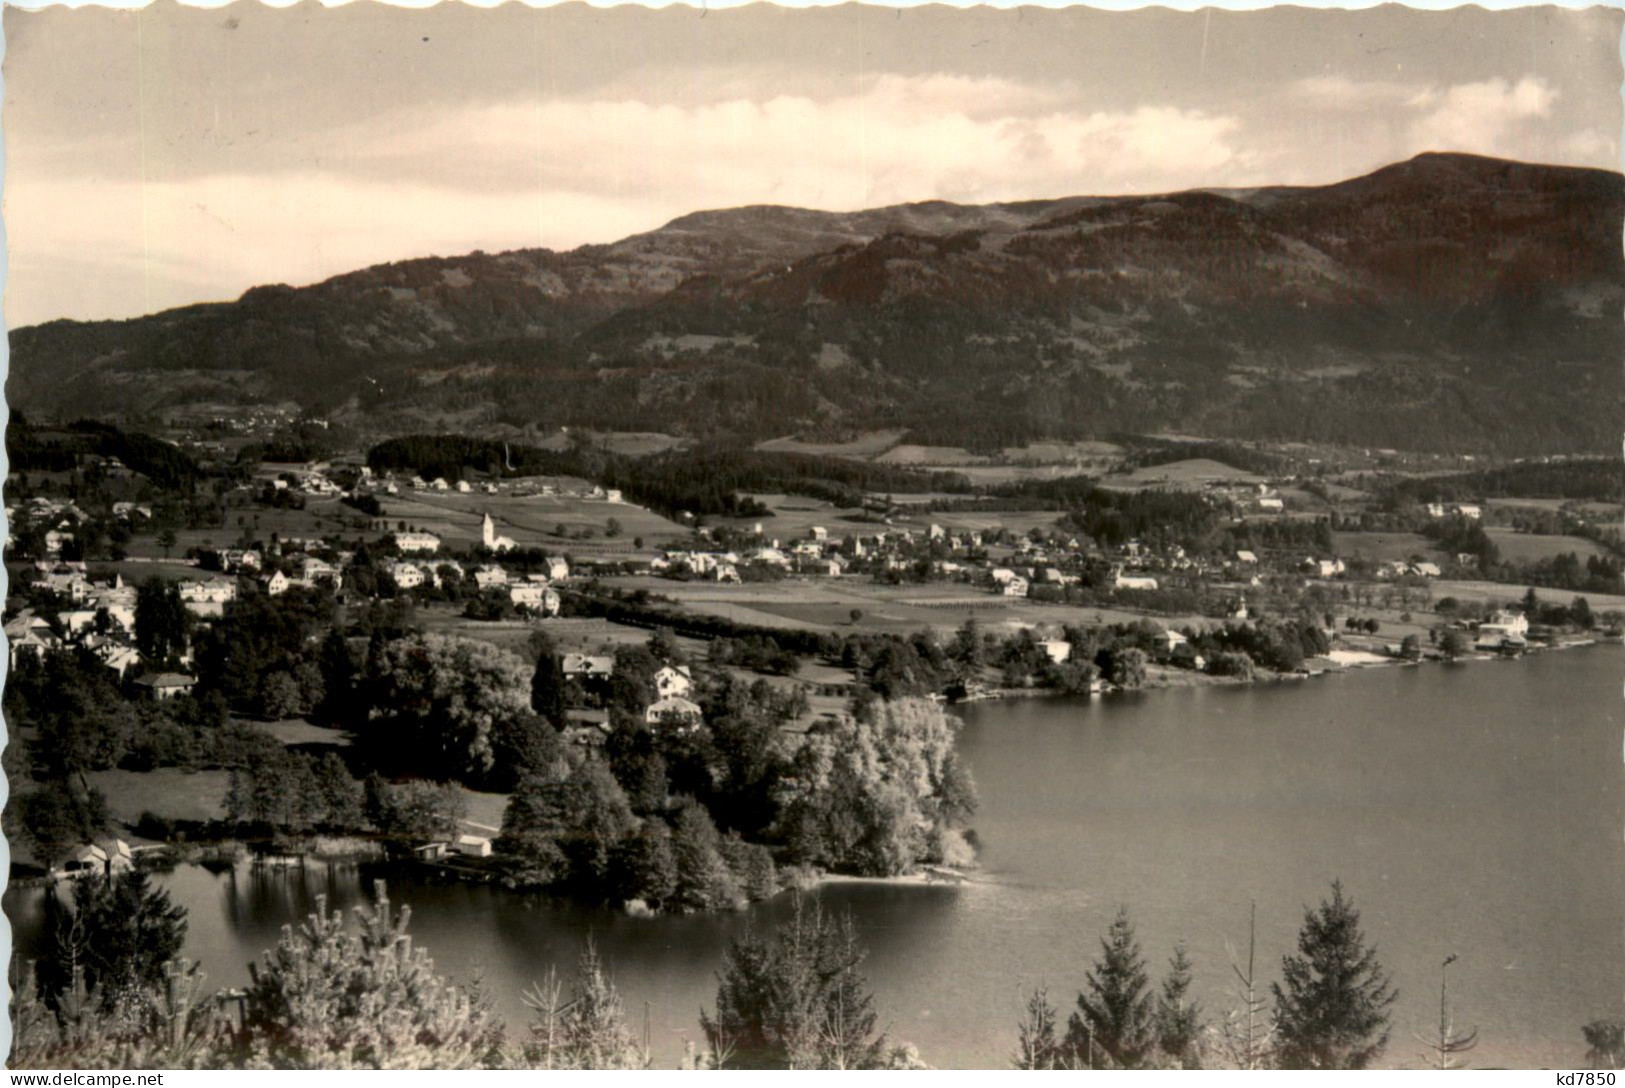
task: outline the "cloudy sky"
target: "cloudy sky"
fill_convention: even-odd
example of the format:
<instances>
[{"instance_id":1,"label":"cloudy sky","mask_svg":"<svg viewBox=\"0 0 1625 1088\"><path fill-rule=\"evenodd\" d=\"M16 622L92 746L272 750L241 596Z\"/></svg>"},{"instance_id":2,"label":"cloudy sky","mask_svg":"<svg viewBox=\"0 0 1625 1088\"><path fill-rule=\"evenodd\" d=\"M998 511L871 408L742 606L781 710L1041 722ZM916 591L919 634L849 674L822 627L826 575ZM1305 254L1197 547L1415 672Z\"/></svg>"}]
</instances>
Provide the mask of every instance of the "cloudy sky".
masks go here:
<instances>
[{"instance_id":1,"label":"cloudy sky","mask_svg":"<svg viewBox=\"0 0 1625 1088\"><path fill-rule=\"evenodd\" d=\"M12 327L60 317L125 317L196 301L233 298L255 283L307 283L368 264L405 257L616 240L693 210L764 202L841 210L936 198L963 202L1340 180L1428 149L1462 150L1537 161L1619 168L1621 13L1561 10L1142 12L744 8L720 11L517 7L410 10L364 4L279 10L248 3L216 8L5 10L5 215L11 264L4 311Z\"/></svg>"}]
</instances>

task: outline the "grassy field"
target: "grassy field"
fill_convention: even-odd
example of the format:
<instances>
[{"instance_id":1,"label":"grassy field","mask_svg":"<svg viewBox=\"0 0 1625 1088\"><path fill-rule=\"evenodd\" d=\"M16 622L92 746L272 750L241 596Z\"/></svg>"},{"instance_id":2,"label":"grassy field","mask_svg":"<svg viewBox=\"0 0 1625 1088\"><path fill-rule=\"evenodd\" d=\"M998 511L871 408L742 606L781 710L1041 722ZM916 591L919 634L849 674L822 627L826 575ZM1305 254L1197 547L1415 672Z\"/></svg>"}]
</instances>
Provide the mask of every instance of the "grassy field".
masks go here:
<instances>
[{"instance_id":1,"label":"grassy field","mask_svg":"<svg viewBox=\"0 0 1625 1088\"><path fill-rule=\"evenodd\" d=\"M1432 583L1434 601L1449 596L1464 601L1502 605L1516 603L1523 598L1527 587L1517 585L1465 580L1440 580ZM1584 595L1593 612L1616 611L1625 612L1625 596L1588 593ZM1536 593L1542 600L1567 604L1576 594L1567 591L1537 588Z\"/></svg>"},{"instance_id":2,"label":"grassy field","mask_svg":"<svg viewBox=\"0 0 1625 1088\"><path fill-rule=\"evenodd\" d=\"M1140 468L1126 474L1109 476L1101 480L1101 486L1121 490L1136 490L1161 487L1185 489L1198 489L1212 482L1254 484L1265 481L1263 477L1208 458L1196 458Z\"/></svg>"},{"instance_id":3,"label":"grassy field","mask_svg":"<svg viewBox=\"0 0 1625 1088\"><path fill-rule=\"evenodd\" d=\"M627 589L643 588L670 597L694 611L721 616L743 624L803 630L908 633L928 628L947 634L974 616L982 626L1011 628L1086 622L1127 622L1143 617L1126 611L1054 605L1000 596L966 585L887 586L861 578L793 578L781 582L738 585L672 582L654 578L615 578L610 581ZM1176 626L1202 621L1198 616L1178 616L1166 620ZM855 623L851 615L855 609L861 614Z\"/></svg>"},{"instance_id":4,"label":"grassy field","mask_svg":"<svg viewBox=\"0 0 1625 1088\"><path fill-rule=\"evenodd\" d=\"M1431 540L1418 534L1398 532L1337 532L1332 535L1337 554L1346 558L1363 557L1379 562L1396 561L1408 561L1412 555L1420 554L1436 561L1439 557Z\"/></svg>"},{"instance_id":5,"label":"grassy field","mask_svg":"<svg viewBox=\"0 0 1625 1088\"><path fill-rule=\"evenodd\" d=\"M1593 542L1584 538L1569 536L1554 536L1519 533L1510 528L1500 527L1488 527L1485 532L1495 544L1503 559L1518 562L1532 562L1545 560L1557 555L1572 552L1583 562L1589 556L1607 554L1605 550Z\"/></svg>"},{"instance_id":6,"label":"grassy field","mask_svg":"<svg viewBox=\"0 0 1625 1088\"><path fill-rule=\"evenodd\" d=\"M205 821L224 818L224 801L229 784L229 773L223 770L211 770L188 773L175 768L160 768L149 772L110 770L89 773L87 777L91 785L105 793L114 819L133 826L144 811L175 820Z\"/></svg>"},{"instance_id":7,"label":"grassy field","mask_svg":"<svg viewBox=\"0 0 1625 1088\"><path fill-rule=\"evenodd\" d=\"M345 730L315 725L303 719L291 719L275 722L250 722L254 727L272 736L286 746L307 745L322 745L332 747L348 747L351 743L350 734Z\"/></svg>"},{"instance_id":8,"label":"grassy field","mask_svg":"<svg viewBox=\"0 0 1625 1088\"><path fill-rule=\"evenodd\" d=\"M867 432L848 442L836 443L824 443L803 441L792 437L784 437L758 443L755 448L762 451L794 453L845 458L860 460L869 460L891 448L902 438L904 432L895 430Z\"/></svg>"},{"instance_id":9,"label":"grassy field","mask_svg":"<svg viewBox=\"0 0 1625 1088\"><path fill-rule=\"evenodd\" d=\"M514 538L521 546L562 547L581 552L632 553L634 537L644 537L647 554L653 554L653 542L688 536L686 529L638 505L577 498L539 496L523 497L507 494L436 492L388 496L383 499L384 519L392 524L404 520L417 529L434 533L452 547L465 547L479 543L483 514L490 513L498 533ZM598 536L593 541L565 540L555 534L560 524L573 534L590 527ZM603 537L609 518L621 524L622 535L612 540Z\"/></svg>"}]
</instances>

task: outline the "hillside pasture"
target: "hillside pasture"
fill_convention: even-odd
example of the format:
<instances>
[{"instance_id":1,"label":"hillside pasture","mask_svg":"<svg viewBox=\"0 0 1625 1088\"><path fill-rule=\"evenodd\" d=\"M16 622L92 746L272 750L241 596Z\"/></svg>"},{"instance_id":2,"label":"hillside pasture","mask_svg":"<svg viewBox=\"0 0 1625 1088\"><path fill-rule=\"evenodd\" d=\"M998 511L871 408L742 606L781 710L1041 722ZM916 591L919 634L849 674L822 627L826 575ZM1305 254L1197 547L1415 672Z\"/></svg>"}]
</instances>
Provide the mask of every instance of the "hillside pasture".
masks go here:
<instances>
[{"instance_id":1,"label":"hillside pasture","mask_svg":"<svg viewBox=\"0 0 1625 1088\"><path fill-rule=\"evenodd\" d=\"M805 441L792 436L773 439L757 443L755 449L765 452L794 453L868 461L889 450L901 440L905 432L898 430L885 430L864 433L847 442L823 442Z\"/></svg>"},{"instance_id":2,"label":"hillside pasture","mask_svg":"<svg viewBox=\"0 0 1625 1088\"><path fill-rule=\"evenodd\" d=\"M1100 482L1102 487L1120 490L1140 490L1156 488L1198 489L1213 483L1238 484L1255 484L1266 482L1264 477L1209 458L1194 458L1168 463L1142 467L1127 473L1105 476Z\"/></svg>"},{"instance_id":3,"label":"hillside pasture","mask_svg":"<svg viewBox=\"0 0 1625 1088\"><path fill-rule=\"evenodd\" d=\"M222 770L188 772L177 768L168 767L142 772L113 769L86 774L87 782L107 796L110 814L116 820L132 827L146 811L171 820L206 821L221 819L225 816L224 802L229 786L229 772Z\"/></svg>"},{"instance_id":4,"label":"hillside pasture","mask_svg":"<svg viewBox=\"0 0 1625 1088\"><path fill-rule=\"evenodd\" d=\"M513 538L520 546L587 551L630 552L632 539L642 535L647 543L688 536L688 531L675 523L638 505L574 497L445 492L419 492L382 497L383 517L392 527L401 520L418 529L435 533L450 547L470 547L479 545L483 514L490 513L498 533ZM555 534L561 524L573 535L590 528L596 535L596 541L568 540ZM620 537L610 540L603 537L609 519L617 521L623 527Z\"/></svg>"},{"instance_id":5,"label":"hillside pasture","mask_svg":"<svg viewBox=\"0 0 1625 1088\"><path fill-rule=\"evenodd\" d=\"M1419 534L1400 532L1334 532L1333 539L1336 555L1346 558L1362 557L1378 562L1407 561L1414 555L1423 555L1435 560L1439 559L1433 541Z\"/></svg>"},{"instance_id":6,"label":"hillside pasture","mask_svg":"<svg viewBox=\"0 0 1625 1088\"><path fill-rule=\"evenodd\" d=\"M1591 540L1575 536L1520 533L1508 527L1487 527L1486 532L1497 548L1502 559L1520 563L1544 561L1560 554L1573 553L1583 562L1590 556L1607 554L1605 550Z\"/></svg>"}]
</instances>

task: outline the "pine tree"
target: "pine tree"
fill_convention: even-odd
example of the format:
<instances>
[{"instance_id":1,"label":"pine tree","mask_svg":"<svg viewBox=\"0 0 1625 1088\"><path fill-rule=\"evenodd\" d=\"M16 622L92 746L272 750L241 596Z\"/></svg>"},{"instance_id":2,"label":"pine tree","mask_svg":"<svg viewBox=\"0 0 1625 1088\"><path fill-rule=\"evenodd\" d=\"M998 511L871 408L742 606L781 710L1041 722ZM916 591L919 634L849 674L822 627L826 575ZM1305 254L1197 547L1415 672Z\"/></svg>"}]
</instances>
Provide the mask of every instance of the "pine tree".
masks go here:
<instances>
[{"instance_id":1,"label":"pine tree","mask_svg":"<svg viewBox=\"0 0 1625 1088\"><path fill-rule=\"evenodd\" d=\"M1201 1006L1189 997L1193 969L1183 944L1176 945L1170 961L1170 969L1157 996L1154 1020L1158 1048L1166 1059L1182 1069L1196 1069L1202 1067L1198 1045L1201 1029Z\"/></svg>"},{"instance_id":2,"label":"pine tree","mask_svg":"<svg viewBox=\"0 0 1625 1088\"><path fill-rule=\"evenodd\" d=\"M1054 1070L1066 1067L1065 1054L1057 1035L1058 1014L1050 1003L1046 987L1038 986L1027 997L1022 1018L1018 1025L1018 1041L1013 1063L1015 1068L1023 1070Z\"/></svg>"},{"instance_id":3,"label":"pine tree","mask_svg":"<svg viewBox=\"0 0 1625 1088\"><path fill-rule=\"evenodd\" d=\"M1582 1034L1588 1046L1586 1058L1593 1069L1618 1069L1625 1065L1625 1022L1604 1019L1591 1022L1582 1028Z\"/></svg>"},{"instance_id":4,"label":"pine tree","mask_svg":"<svg viewBox=\"0 0 1625 1088\"><path fill-rule=\"evenodd\" d=\"M1124 1069L1141 1067L1154 1044L1152 1017L1153 997L1148 991L1149 979L1126 907L1120 910L1102 943L1102 955L1087 975L1087 991L1078 995L1078 1010L1070 1017L1066 1044L1084 1066L1098 1068L1101 1056Z\"/></svg>"},{"instance_id":5,"label":"pine tree","mask_svg":"<svg viewBox=\"0 0 1625 1088\"><path fill-rule=\"evenodd\" d=\"M286 925L277 946L250 968L252 980L247 994L237 1062L252 1068L412 1069L417 1068L473 1068L485 1057L488 1034L484 1011L469 995L437 973L425 949L415 948L407 931L411 910L394 913L380 880L374 907L356 907L358 928L347 927L340 912L326 913L326 897L318 897L316 910L297 931Z\"/></svg>"},{"instance_id":6,"label":"pine tree","mask_svg":"<svg viewBox=\"0 0 1625 1088\"><path fill-rule=\"evenodd\" d=\"M1448 999L1448 967L1457 960L1457 955L1451 954L1444 959L1441 966L1441 980L1439 1021L1436 1035L1430 1036L1416 1033L1416 1037L1428 1049L1424 1056L1432 1068L1443 1070L1460 1068L1456 1058L1477 1046L1477 1028L1465 1033L1457 1032Z\"/></svg>"},{"instance_id":7,"label":"pine tree","mask_svg":"<svg viewBox=\"0 0 1625 1088\"><path fill-rule=\"evenodd\" d=\"M1256 903L1250 910L1249 943L1244 969L1235 951L1226 940L1231 966L1239 985L1236 995L1239 1005L1228 1010L1219 1025L1219 1034L1223 1048L1233 1068L1240 1070L1253 1070L1266 1068L1272 1060L1276 1025L1258 985L1255 968L1256 956Z\"/></svg>"},{"instance_id":8,"label":"pine tree","mask_svg":"<svg viewBox=\"0 0 1625 1088\"><path fill-rule=\"evenodd\" d=\"M568 1000L555 972L550 971L546 983L534 985L523 995L523 1002L535 1013L523 1057L528 1065L539 1068L592 1070L648 1068L651 1059L646 1047L638 1045L627 1025L620 993L606 975L594 943L589 940L579 960Z\"/></svg>"},{"instance_id":9,"label":"pine tree","mask_svg":"<svg viewBox=\"0 0 1625 1088\"><path fill-rule=\"evenodd\" d=\"M1332 883L1332 899L1307 912L1298 942L1299 954L1282 957L1283 984L1272 984L1279 1035L1278 1060L1283 1068L1362 1069L1383 1052L1389 1036L1389 1010L1398 995L1377 961L1374 948L1367 948L1359 924L1359 913L1344 895L1340 881Z\"/></svg>"},{"instance_id":10,"label":"pine tree","mask_svg":"<svg viewBox=\"0 0 1625 1088\"><path fill-rule=\"evenodd\" d=\"M885 1035L876 1033L877 1014L865 980L858 969L866 955L849 917L829 920L816 904L809 908L798 897L790 922L769 942L750 934L731 945L719 981L715 1014L702 1013L702 1025L711 1051L710 1067L814 1069L874 1069L888 1062Z\"/></svg>"}]
</instances>

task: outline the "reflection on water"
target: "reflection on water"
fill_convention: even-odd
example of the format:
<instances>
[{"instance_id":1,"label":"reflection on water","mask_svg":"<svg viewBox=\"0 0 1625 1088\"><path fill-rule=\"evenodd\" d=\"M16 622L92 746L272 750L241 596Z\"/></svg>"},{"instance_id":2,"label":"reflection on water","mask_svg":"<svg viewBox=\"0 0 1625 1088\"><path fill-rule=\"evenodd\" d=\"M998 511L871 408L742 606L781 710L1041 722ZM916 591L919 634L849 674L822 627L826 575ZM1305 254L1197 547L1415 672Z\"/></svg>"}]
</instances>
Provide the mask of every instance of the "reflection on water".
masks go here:
<instances>
[{"instance_id":1,"label":"reflection on water","mask_svg":"<svg viewBox=\"0 0 1625 1088\"><path fill-rule=\"evenodd\" d=\"M1578 1027L1594 1017L1620 1014L1625 898L1616 838L1622 806L1616 648L1448 668L1385 669L1297 684L1160 692L1098 701L1030 700L971 707L962 745L981 786L985 882L960 886L831 885L819 894L827 907L852 910L872 954L866 967L887 1027L940 1067L1006 1065L1022 986L1043 980L1062 1006L1077 989L1117 905L1127 903L1158 974L1175 940L1185 939L1197 963L1196 992L1211 1014L1227 1003L1226 941L1243 940L1249 901L1258 901L1260 960L1268 974L1292 945L1304 910L1340 875L1364 913L1365 928L1401 988L1388 1062L1420 1064L1411 1036L1436 1016L1436 964L1453 952L1452 993L1461 1020L1482 1030L1473 1065L1572 1065L1584 1054ZM647 1012L658 1060L674 1065L714 996L715 974L728 941L752 926L770 930L790 912L788 897L741 914L650 919L555 903L369 864L263 869L245 863L222 873L184 866L160 879L191 912L188 948L218 986L245 983L248 963L328 895L330 909L350 909L383 877L395 902L412 906L412 932L443 969L465 980L478 971L515 1035L526 1018L518 994L551 965L567 968L589 935L610 963L635 1021ZM24 954L39 940L39 892L12 892L4 900Z\"/></svg>"}]
</instances>

